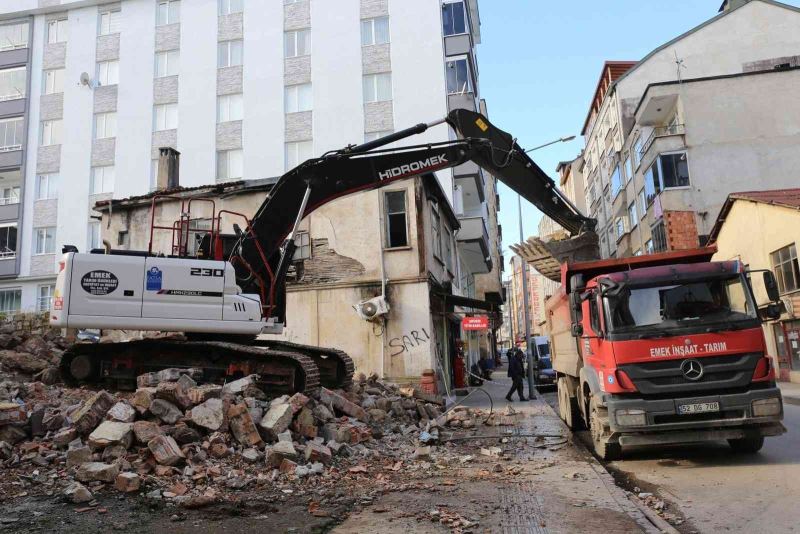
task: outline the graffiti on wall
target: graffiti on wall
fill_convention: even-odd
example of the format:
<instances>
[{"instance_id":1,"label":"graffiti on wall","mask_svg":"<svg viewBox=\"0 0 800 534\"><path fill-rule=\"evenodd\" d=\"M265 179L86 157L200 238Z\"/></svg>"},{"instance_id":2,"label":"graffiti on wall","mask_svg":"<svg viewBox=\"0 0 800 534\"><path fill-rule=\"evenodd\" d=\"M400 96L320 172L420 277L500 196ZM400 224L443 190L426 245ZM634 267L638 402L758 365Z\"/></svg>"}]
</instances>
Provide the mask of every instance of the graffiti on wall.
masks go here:
<instances>
[{"instance_id":1,"label":"graffiti on wall","mask_svg":"<svg viewBox=\"0 0 800 534\"><path fill-rule=\"evenodd\" d=\"M391 356L394 357L410 351L413 349L428 343L431 339L430 336L425 328L421 328L420 330L412 330L407 334L397 337L391 338L389 341L389 346L392 350Z\"/></svg>"}]
</instances>

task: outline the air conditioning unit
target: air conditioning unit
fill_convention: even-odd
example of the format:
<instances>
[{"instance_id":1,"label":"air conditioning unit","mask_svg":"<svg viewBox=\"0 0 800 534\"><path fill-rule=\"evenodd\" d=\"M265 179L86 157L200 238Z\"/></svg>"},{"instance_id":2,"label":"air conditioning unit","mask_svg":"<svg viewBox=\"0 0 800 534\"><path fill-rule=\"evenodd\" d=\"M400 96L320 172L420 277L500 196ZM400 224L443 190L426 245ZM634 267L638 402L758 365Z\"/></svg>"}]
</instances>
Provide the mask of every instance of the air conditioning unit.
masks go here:
<instances>
[{"instance_id":1,"label":"air conditioning unit","mask_svg":"<svg viewBox=\"0 0 800 534\"><path fill-rule=\"evenodd\" d=\"M800 310L795 310L794 303L792 298L788 296L782 296L781 300L784 306L786 312L790 318L795 318L796 312L800 312Z\"/></svg>"},{"instance_id":2,"label":"air conditioning unit","mask_svg":"<svg viewBox=\"0 0 800 534\"><path fill-rule=\"evenodd\" d=\"M379 296L374 298L363 301L356 305L354 307L361 318L368 321L374 321L383 315L388 314L390 308L384 296Z\"/></svg>"}]
</instances>

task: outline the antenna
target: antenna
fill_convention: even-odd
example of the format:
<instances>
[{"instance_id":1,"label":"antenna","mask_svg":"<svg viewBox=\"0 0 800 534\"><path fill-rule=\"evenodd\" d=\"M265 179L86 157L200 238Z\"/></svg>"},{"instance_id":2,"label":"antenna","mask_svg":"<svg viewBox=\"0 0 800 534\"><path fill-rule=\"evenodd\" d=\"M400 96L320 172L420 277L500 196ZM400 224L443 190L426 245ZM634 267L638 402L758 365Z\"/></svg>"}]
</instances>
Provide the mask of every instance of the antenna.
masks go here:
<instances>
[{"instance_id":1,"label":"antenna","mask_svg":"<svg viewBox=\"0 0 800 534\"><path fill-rule=\"evenodd\" d=\"M684 63L684 59L678 57L676 49L674 50L675 60L677 72L677 78L679 83L682 83L682 76L681 69L688 69Z\"/></svg>"}]
</instances>

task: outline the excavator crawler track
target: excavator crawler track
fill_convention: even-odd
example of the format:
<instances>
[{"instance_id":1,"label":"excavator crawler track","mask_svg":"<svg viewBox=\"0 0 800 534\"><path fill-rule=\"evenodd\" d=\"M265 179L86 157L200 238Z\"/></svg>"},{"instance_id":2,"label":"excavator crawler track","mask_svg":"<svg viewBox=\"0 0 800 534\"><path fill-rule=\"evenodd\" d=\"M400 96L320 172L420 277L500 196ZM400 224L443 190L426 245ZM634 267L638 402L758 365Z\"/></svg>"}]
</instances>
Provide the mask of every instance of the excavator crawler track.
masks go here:
<instances>
[{"instance_id":1,"label":"excavator crawler track","mask_svg":"<svg viewBox=\"0 0 800 534\"><path fill-rule=\"evenodd\" d=\"M319 369L321 385L327 388L340 388L347 389L352 385L355 365L351 357L346 353L337 349L305 345L285 341L255 340L255 346L264 347L274 350L286 351L303 354L312 359Z\"/></svg>"},{"instance_id":2,"label":"excavator crawler track","mask_svg":"<svg viewBox=\"0 0 800 534\"><path fill-rule=\"evenodd\" d=\"M65 382L75 384L107 384L122 389L136 388L136 378L141 374L172 367L183 368L197 368L203 371L202 382L221 383L252 374L260 375L259 387L270 397L301 392L307 395L316 395L320 386L320 370L312 358L305 354L280 347L268 347L221 341L191 341L148 339L120 343L76 344L65 351L60 364L61 373Z\"/></svg>"}]
</instances>

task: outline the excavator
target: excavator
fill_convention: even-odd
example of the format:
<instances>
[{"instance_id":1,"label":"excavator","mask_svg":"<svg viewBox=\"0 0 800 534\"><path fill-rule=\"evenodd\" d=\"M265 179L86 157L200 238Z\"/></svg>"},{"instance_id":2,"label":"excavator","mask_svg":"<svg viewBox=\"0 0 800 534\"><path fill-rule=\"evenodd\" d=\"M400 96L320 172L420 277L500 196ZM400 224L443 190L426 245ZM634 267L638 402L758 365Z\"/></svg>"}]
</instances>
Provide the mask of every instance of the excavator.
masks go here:
<instances>
[{"instance_id":1,"label":"excavator","mask_svg":"<svg viewBox=\"0 0 800 534\"><path fill-rule=\"evenodd\" d=\"M220 382L251 374L260 376L258 386L270 396L296 392L315 393L319 387L346 387L354 374L353 360L342 351L258 338L260 334L280 334L286 322L286 278L296 246L295 235L302 219L323 205L345 195L380 187L401 179L451 168L471 160L527 199L569 232L572 238L548 246L553 262L590 260L599 257L594 219L584 216L509 134L492 125L484 115L460 108L443 119L425 123L358 145L350 145L304 162L278 179L253 217L221 210L215 216L199 247L187 247L186 239L191 222L191 201L182 200L181 218L171 228L176 237L170 254L153 251L153 221L149 250L138 251L103 248L80 254L74 246L64 246L49 324L58 328L135 330L185 333L177 339L157 338L115 343L77 343L63 353L60 368L65 381L75 383L115 382L118 387L133 383L141 373L172 367L200 369L203 381ZM388 145L421 133L445 122L458 134L455 140L400 147ZM223 215L241 218L232 235L219 232ZM151 220L161 199L157 194L152 200Z\"/></svg>"}]
</instances>

